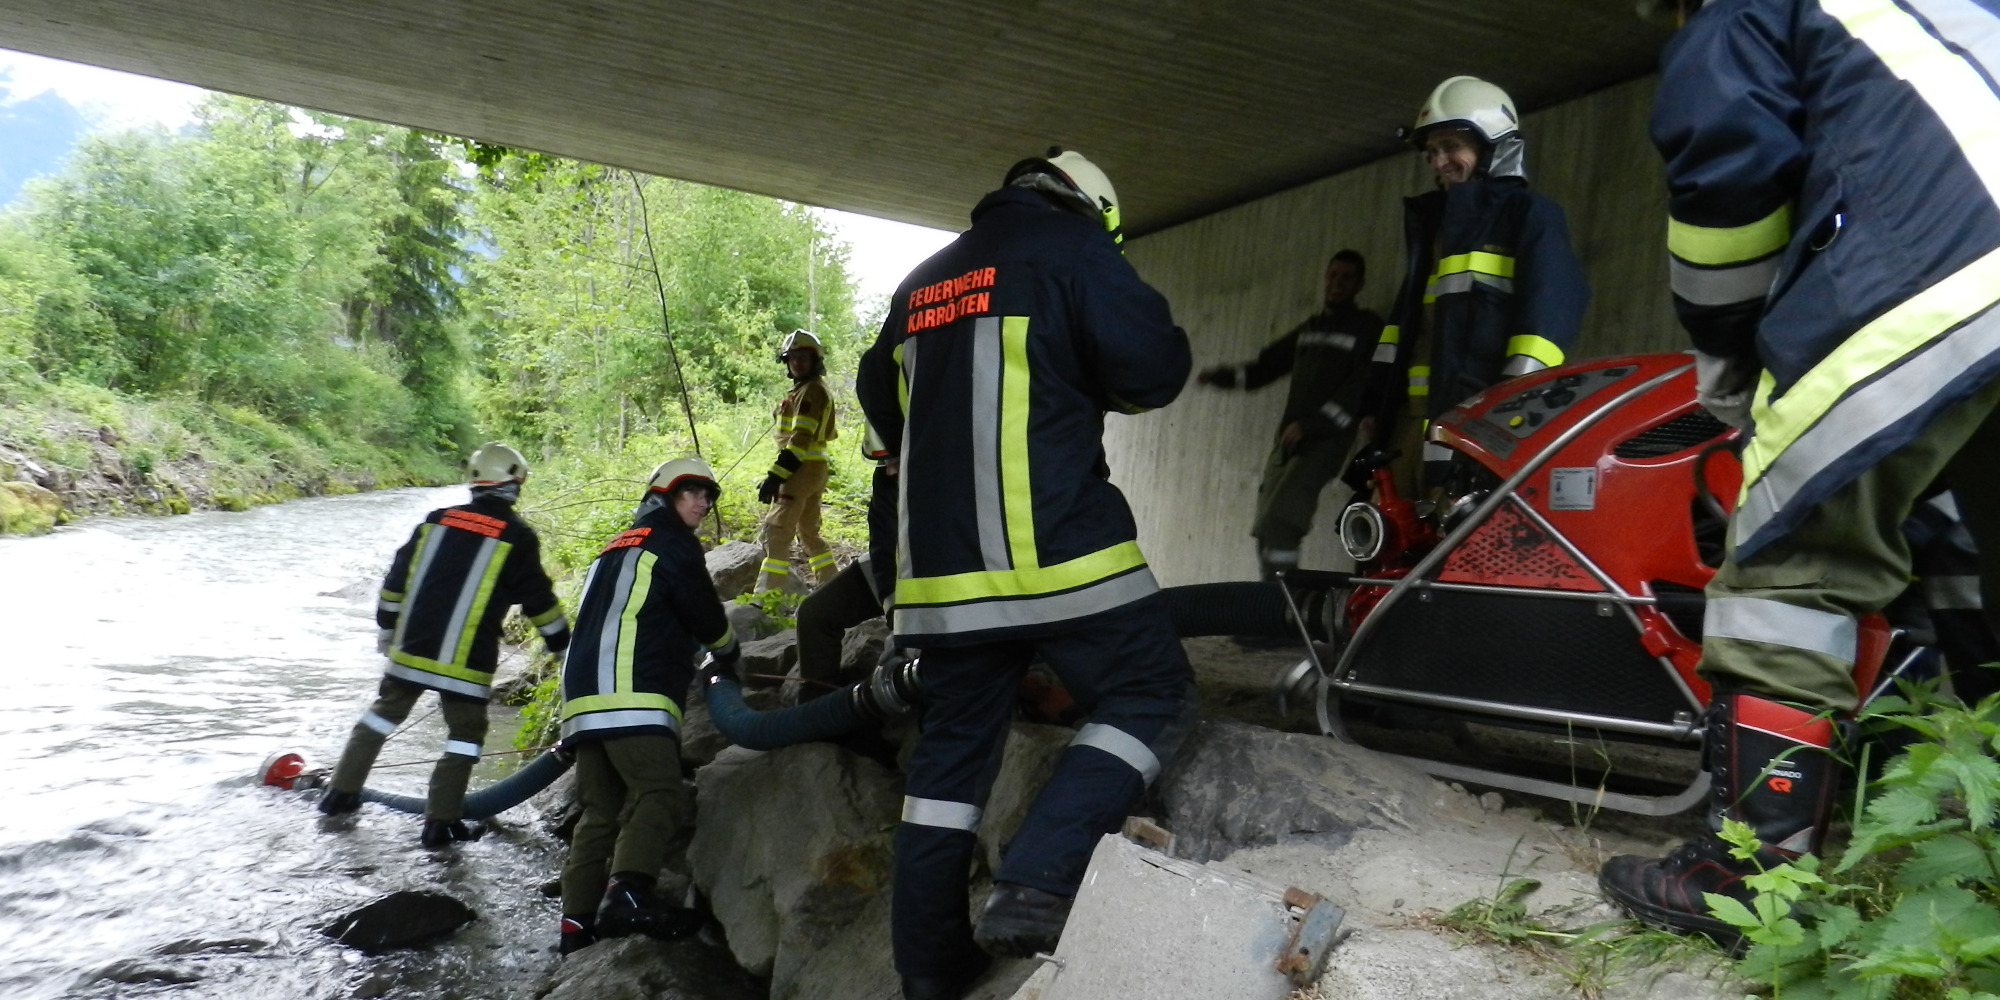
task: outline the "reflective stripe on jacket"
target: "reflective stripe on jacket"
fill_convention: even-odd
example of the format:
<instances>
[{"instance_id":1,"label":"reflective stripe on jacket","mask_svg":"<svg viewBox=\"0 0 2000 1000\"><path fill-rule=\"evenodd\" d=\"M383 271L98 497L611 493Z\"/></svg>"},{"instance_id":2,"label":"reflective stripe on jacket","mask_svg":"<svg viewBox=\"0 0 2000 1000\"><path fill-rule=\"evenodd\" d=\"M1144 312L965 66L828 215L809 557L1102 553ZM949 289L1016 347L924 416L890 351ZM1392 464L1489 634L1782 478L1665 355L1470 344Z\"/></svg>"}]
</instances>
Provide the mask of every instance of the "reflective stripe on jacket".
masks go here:
<instances>
[{"instance_id":1,"label":"reflective stripe on jacket","mask_svg":"<svg viewBox=\"0 0 2000 1000\"><path fill-rule=\"evenodd\" d=\"M894 631L904 646L965 645L1003 637L1056 634L1081 618L1144 598L1158 589L1136 542L1136 527L1123 496L1111 482L1102 444L1104 410L1137 412L1173 401L1186 381L1191 362L1186 335L1174 326L1165 299L1141 280L1106 232L1088 219L1057 210L1034 192L1012 187L988 194L973 211L973 228L917 268L897 291L878 340L862 358L856 386L867 418L901 460Z\"/></svg>"},{"instance_id":2,"label":"reflective stripe on jacket","mask_svg":"<svg viewBox=\"0 0 2000 1000\"><path fill-rule=\"evenodd\" d=\"M1668 240L1676 307L1697 346L1710 354L1759 357L1766 373L1753 414L1757 429L1744 450L1745 484L1732 526L1738 559L1748 557L1795 526L1815 505L1891 452L1918 438L1932 419L2000 372L2000 100L2000 3L1988 0L1717 0L1700 11L1669 45L1652 122L1653 139L1666 161L1671 217Z\"/></svg>"},{"instance_id":3,"label":"reflective stripe on jacket","mask_svg":"<svg viewBox=\"0 0 2000 1000\"><path fill-rule=\"evenodd\" d=\"M1408 398L1423 396L1422 413L1432 419L1497 381L1508 356L1527 355L1551 366L1563 363L1576 340L1591 292L1571 244L1562 208L1514 177L1477 179L1405 200L1405 277L1374 356L1363 411L1390 421Z\"/></svg>"},{"instance_id":4,"label":"reflective stripe on jacket","mask_svg":"<svg viewBox=\"0 0 2000 1000\"><path fill-rule=\"evenodd\" d=\"M685 695L694 673L692 659L702 648L720 652L735 644L733 634L706 567L700 544L668 504L651 511L629 529L614 537L590 566L577 611L576 630L562 669L561 741L565 744L647 732L678 733Z\"/></svg>"},{"instance_id":5,"label":"reflective stripe on jacket","mask_svg":"<svg viewBox=\"0 0 2000 1000\"><path fill-rule=\"evenodd\" d=\"M397 552L384 579L377 611L378 626L392 630L388 675L439 691L485 699L497 660L500 625L510 607L518 604L552 651L561 651L569 639L568 625L548 577L539 561L539 538L508 504L479 498L467 504L432 511Z\"/></svg>"},{"instance_id":6,"label":"reflective stripe on jacket","mask_svg":"<svg viewBox=\"0 0 2000 1000\"><path fill-rule=\"evenodd\" d=\"M780 458L769 471L783 479L788 478L803 461L827 461L826 443L837 438L832 400L821 379L814 377L797 382L782 399L774 415L776 444L780 450ZM785 459L787 453L793 457L792 462Z\"/></svg>"}]
</instances>

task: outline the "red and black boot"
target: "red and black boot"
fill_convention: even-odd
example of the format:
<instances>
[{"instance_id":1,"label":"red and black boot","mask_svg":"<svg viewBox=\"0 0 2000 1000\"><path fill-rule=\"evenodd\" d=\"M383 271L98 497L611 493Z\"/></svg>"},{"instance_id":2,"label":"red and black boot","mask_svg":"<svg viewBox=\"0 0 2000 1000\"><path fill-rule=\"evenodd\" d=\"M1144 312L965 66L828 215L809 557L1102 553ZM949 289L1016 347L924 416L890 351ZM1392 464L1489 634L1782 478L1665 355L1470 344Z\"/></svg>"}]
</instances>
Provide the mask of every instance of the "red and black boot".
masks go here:
<instances>
[{"instance_id":1,"label":"red and black boot","mask_svg":"<svg viewBox=\"0 0 2000 1000\"><path fill-rule=\"evenodd\" d=\"M1826 716L1747 694L1717 691L1710 707L1704 750L1712 776L1710 834L1684 844L1661 859L1615 856L1601 870L1599 881L1604 897L1646 924L1671 930L1702 933L1731 949L1741 946L1740 934L1733 926L1711 915L1703 893L1716 893L1749 902L1752 895L1742 880L1747 876L1818 850L1843 767L1831 753L1836 725ZM1717 836L1725 819L1735 819L1750 826L1762 845L1753 862L1730 856L1730 846Z\"/></svg>"}]
</instances>

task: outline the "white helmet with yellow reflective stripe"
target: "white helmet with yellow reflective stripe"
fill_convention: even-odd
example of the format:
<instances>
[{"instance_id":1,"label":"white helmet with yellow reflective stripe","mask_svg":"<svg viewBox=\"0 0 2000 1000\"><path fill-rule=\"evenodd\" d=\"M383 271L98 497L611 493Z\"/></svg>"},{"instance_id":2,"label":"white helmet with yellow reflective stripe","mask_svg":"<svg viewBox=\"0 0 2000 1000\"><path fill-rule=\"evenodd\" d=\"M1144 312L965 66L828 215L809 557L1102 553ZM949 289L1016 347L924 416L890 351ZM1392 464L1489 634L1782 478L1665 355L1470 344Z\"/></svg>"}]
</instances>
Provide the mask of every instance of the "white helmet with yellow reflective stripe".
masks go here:
<instances>
[{"instance_id":1,"label":"white helmet with yellow reflective stripe","mask_svg":"<svg viewBox=\"0 0 2000 1000\"><path fill-rule=\"evenodd\" d=\"M1436 86L1420 109L1412 126L1399 132L1405 141L1422 150L1427 134L1439 128L1466 129L1477 135L1488 147L1479 172L1491 176L1525 176L1523 141L1519 131L1519 117L1515 104L1506 92L1496 85L1472 76L1461 75L1446 79Z\"/></svg>"},{"instance_id":2,"label":"white helmet with yellow reflective stripe","mask_svg":"<svg viewBox=\"0 0 2000 1000\"><path fill-rule=\"evenodd\" d=\"M648 489L670 494L682 488L697 486L704 487L719 496L721 489L710 465L698 457L684 457L667 461L656 467L648 482Z\"/></svg>"},{"instance_id":3,"label":"white helmet with yellow reflective stripe","mask_svg":"<svg viewBox=\"0 0 2000 1000\"><path fill-rule=\"evenodd\" d=\"M1106 174L1081 153L1052 145L1044 156L1022 160L1008 171L1004 183L1011 185L1025 174L1037 173L1059 179L1086 212L1100 217L1115 241L1122 243L1120 203L1114 187Z\"/></svg>"},{"instance_id":4,"label":"white helmet with yellow reflective stripe","mask_svg":"<svg viewBox=\"0 0 2000 1000\"><path fill-rule=\"evenodd\" d=\"M494 441L482 445L469 456L466 466L469 481L472 486L488 486L511 482L524 482L528 475L528 464L520 452L502 442Z\"/></svg>"}]
</instances>

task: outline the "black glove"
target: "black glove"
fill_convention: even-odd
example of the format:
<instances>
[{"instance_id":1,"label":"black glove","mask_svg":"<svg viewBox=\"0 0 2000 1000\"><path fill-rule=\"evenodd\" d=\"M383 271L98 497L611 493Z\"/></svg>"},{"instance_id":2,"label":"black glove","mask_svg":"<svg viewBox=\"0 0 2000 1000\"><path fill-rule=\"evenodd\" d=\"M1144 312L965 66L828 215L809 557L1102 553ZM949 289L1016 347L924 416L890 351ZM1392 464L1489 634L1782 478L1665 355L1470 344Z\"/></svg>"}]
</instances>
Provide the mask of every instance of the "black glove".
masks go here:
<instances>
[{"instance_id":1,"label":"black glove","mask_svg":"<svg viewBox=\"0 0 2000 1000\"><path fill-rule=\"evenodd\" d=\"M733 641L729 645L719 650L712 651L704 658L696 676L696 686L704 689L722 676L737 678L737 667L741 657L740 644Z\"/></svg>"},{"instance_id":2,"label":"black glove","mask_svg":"<svg viewBox=\"0 0 2000 1000\"><path fill-rule=\"evenodd\" d=\"M776 501L784 481L774 473L769 473L758 488L758 501L769 505Z\"/></svg>"}]
</instances>

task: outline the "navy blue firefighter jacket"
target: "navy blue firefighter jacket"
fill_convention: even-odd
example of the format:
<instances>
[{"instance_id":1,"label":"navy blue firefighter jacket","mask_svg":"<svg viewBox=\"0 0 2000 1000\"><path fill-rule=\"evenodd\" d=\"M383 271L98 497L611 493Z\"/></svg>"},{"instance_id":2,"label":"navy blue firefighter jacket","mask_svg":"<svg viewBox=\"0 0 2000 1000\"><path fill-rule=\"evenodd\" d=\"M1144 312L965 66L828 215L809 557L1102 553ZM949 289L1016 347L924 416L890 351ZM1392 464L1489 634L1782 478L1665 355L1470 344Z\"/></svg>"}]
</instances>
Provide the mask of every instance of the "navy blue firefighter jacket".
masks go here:
<instances>
[{"instance_id":1,"label":"navy blue firefighter jacket","mask_svg":"<svg viewBox=\"0 0 2000 1000\"><path fill-rule=\"evenodd\" d=\"M1650 129L1665 162L1670 197L1668 243L1675 307L1698 348L1713 355L1757 357L1766 373L1744 459L1745 487L1732 525L1738 558L1747 558L1794 527L1815 505L1891 452L1919 437L1933 418L2000 371L2000 93L2000 2L1987 0L1714 0L1692 17L1667 48Z\"/></svg>"},{"instance_id":2,"label":"navy blue firefighter jacket","mask_svg":"<svg viewBox=\"0 0 2000 1000\"><path fill-rule=\"evenodd\" d=\"M896 292L878 339L861 360L856 389L867 417L901 461L894 632L902 646L965 645L1002 638L1046 636L1072 630L1080 619L1146 598L1158 589L1138 545L1131 510L1109 477L1102 441L1105 411L1133 413L1169 404L1184 387L1192 363L1186 336L1173 322L1165 298L1141 280L1110 235L1095 221L1057 209L1033 191L1009 187L987 194L972 211L973 227L912 272Z\"/></svg>"}]
</instances>

